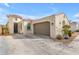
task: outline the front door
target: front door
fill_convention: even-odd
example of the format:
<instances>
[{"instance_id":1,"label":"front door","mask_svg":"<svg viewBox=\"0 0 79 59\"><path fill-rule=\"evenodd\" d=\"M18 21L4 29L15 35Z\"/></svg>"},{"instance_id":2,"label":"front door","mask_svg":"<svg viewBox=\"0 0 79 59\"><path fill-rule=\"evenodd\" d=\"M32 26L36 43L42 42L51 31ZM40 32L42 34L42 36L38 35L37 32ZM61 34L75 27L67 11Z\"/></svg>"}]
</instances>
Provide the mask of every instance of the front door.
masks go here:
<instances>
[{"instance_id":1,"label":"front door","mask_svg":"<svg viewBox=\"0 0 79 59\"><path fill-rule=\"evenodd\" d=\"M18 33L18 23L14 23L14 33Z\"/></svg>"}]
</instances>

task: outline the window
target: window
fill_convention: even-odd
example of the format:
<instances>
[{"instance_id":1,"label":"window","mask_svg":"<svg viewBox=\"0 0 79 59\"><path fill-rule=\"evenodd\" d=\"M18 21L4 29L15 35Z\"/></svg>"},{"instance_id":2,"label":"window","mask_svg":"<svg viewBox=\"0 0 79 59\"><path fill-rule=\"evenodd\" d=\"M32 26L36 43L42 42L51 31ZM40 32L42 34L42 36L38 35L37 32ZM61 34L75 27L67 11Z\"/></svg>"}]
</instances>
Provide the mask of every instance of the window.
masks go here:
<instances>
[{"instance_id":1,"label":"window","mask_svg":"<svg viewBox=\"0 0 79 59\"><path fill-rule=\"evenodd\" d=\"M31 30L31 23L28 23L27 26L27 30Z\"/></svg>"}]
</instances>

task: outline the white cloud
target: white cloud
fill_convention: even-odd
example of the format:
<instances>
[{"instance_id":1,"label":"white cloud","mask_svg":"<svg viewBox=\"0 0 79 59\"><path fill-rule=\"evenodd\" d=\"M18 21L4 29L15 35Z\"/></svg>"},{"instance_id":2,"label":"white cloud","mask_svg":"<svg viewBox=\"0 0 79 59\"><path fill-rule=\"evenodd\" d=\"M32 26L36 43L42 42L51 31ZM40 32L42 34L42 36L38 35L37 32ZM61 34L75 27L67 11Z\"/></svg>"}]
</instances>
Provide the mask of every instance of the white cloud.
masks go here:
<instances>
[{"instance_id":1,"label":"white cloud","mask_svg":"<svg viewBox=\"0 0 79 59\"><path fill-rule=\"evenodd\" d=\"M79 19L76 19L72 20L72 22L76 22L79 23Z\"/></svg>"},{"instance_id":2,"label":"white cloud","mask_svg":"<svg viewBox=\"0 0 79 59\"><path fill-rule=\"evenodd\" d=\"M58 10L55 6L54 8L55 3L51 3L53 4L48 4L50 5L49 8L52 9L53 12L58 12Z\"/></svg>"},{"instance_id":3,"label":"white cloud","mask_svg":"<svg viewBox=\"0 0 79 59\"><path fill-rule=\"evenodd\" d=\"M78 13L74 15L75 20L76 19L79 19L79 13Z\"/></svg>"},{"instance_id":4,"label":"white cloud","mask_svg":"<svg viewBox=\"0 0 79 59\"><path fill-rule=\"evenodd\" d=\"M52 8L51 6L51 9L55 12L59 11L55 8Z\"/></svg>"},{"instance_id":5,"label":"white cloud","mask_svg":"<svg viewBox=\"0 0 79 59\"><path fill-rule=\"evenodd\" d=\"M7 17L4 15L3 14L0 18L0 24L6 24L7 22Z\"/></svg>"},{"instance_id":6,"label":"white cloud","mask_svg":"<svg viewBox=\"0 0 79 59\"><path fill-rule=\"evenodd\" d=\"M54 13L59 11L58 10L56 7L53 6L56 4L50 4L49 8L50 8Z\"/></svg>"},{"instance_id":7,"label":"white cloud","mask_svg":"<svg viewBox=\"0 0 79 59\"><path fill-rule=\"evenodd\" d=\"M9 7L11 6L7 3L5 3L3 4L7 7Z\"/></svg>"},{"instance_id":8,"label":"white cloud","mask_svg":"<svg viewBox=\"0 0 79 59\"><path fill-rule=\"evenodd\" d=\"M79 17L79 13L78 13L73 16L75 17Z\"/></svg>"},{"instance_id":9,"label":"white cloud","mask_svg":"<svg viewBox=\"0 0 79 59\"><path fill-rule=\"evenodd\" d=\"M79 22L79 19L73 19L75 20L71 20L74 22Z\"/></svg>"},{"instance_id":10,"label":"white cloud","mask_svg":"<svg viewBox=\"0 0 79 59\"><path fill-rule=\"evenodd\" d=\"M71 21L79 23L79 13L75 14L72 18L73 18L75 19Z\"/></svg>"}]
</instances>

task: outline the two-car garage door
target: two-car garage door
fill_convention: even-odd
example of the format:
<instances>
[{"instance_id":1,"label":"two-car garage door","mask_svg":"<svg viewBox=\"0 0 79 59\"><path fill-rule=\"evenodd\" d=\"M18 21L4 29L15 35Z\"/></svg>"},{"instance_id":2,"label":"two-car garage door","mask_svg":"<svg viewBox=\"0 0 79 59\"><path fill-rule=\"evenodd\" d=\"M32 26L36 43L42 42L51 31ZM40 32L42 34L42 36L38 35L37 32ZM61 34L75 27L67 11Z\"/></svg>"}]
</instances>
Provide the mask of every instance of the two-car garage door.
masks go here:
<instances>
[{"instance_id":1,"label":"two-car garage door","mask_svg":"<svg viewBox=\"0 0 79 59\"><path fill-rule=\"evenodd\" d=\"M50 22L43 22L39 23L36 23L32 26L34 26L34 34L35 34L48 35L49 37L50 33Z\"/></svg>"}]
</instances>

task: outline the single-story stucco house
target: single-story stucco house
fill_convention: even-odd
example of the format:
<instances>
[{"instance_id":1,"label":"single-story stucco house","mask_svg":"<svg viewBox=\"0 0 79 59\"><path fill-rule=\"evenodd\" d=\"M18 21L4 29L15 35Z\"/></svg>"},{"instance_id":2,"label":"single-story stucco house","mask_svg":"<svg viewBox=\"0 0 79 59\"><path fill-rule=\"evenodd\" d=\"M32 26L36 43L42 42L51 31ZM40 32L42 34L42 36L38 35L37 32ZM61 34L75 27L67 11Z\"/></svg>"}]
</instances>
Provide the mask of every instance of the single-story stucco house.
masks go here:
<instances>
[{"instance_id":1,"label":"single-story stucco house","mask_svg":"<svg viewBox=\"0 0 79 59\"><path fill-rule=\"evenodd\" d=\"M24 18L18 15L15 15L11 14L6 17L8 17L8 21L7 25L9 32L9 34L13 34L17 33L26 35L29 34L33 34L46 35L52 38L56 38L57 35L63 35L63 26L65 25L69 25L69 22L67 17L64 13L61 13L52 15L44 17L43 17L39 19L34 20L30 19L32 20L26 19L22 19Z\"/></svg>"},{"instance_id":2,"label":"single-story stucco house","mask_svg":"<svg viewBox=\"0 0 79 59\"><path fill-rule=\"evenodd\" d=\"M72 33L73 32L79 29L79 24L76 22L72 22L70 23L71 29Z\"/></svg>"}]
</instances>

